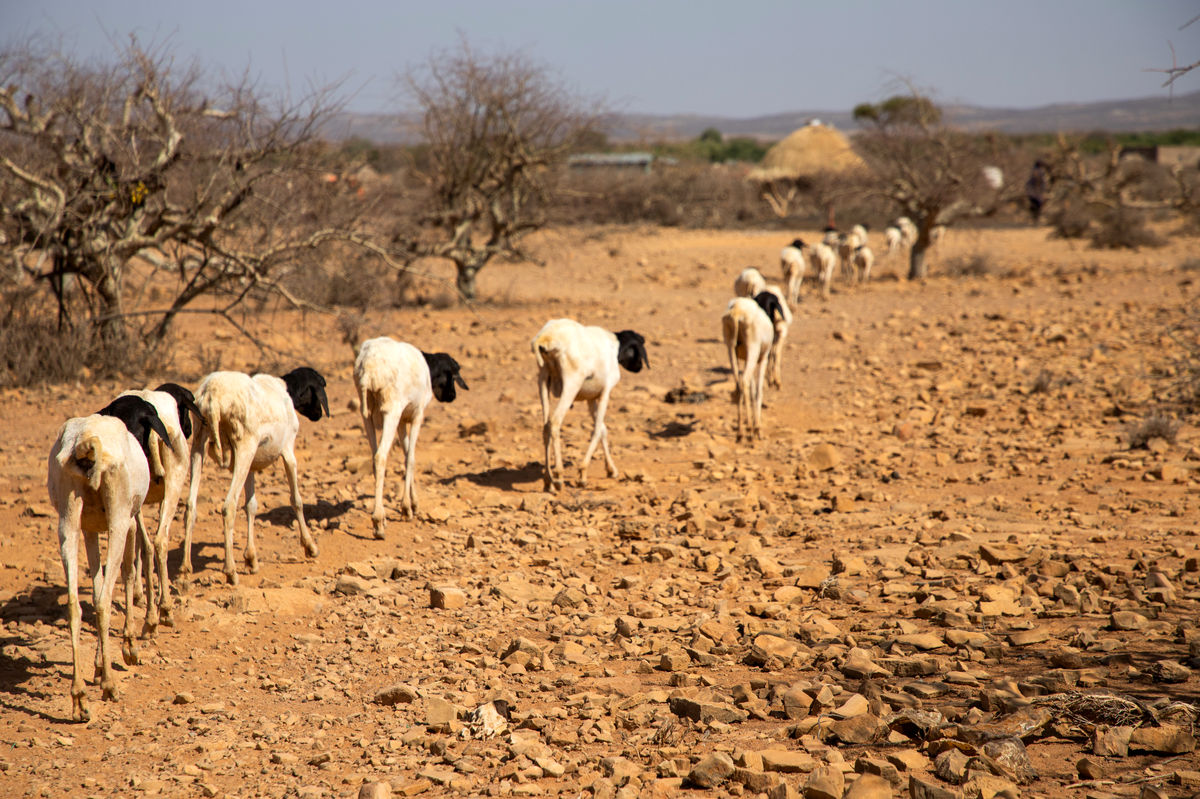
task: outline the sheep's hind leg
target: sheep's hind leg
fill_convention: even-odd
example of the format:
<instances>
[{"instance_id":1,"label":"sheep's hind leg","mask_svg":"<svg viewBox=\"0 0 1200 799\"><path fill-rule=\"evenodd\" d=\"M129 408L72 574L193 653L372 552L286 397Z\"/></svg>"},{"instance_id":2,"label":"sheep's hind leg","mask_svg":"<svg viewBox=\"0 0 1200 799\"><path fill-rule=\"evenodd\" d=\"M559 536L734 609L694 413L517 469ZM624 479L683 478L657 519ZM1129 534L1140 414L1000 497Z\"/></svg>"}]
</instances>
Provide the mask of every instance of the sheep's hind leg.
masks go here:
<instances>
[{"instance_id":1,"label":"sheep's hind leg","mask_svg":"<svg viewBox=\"0 0 1200 799\"><path fill-rule=\"evenodd\" d=\"M296 516L300 532L301 543L307 556L313 558L319 556L319 548L309 530L304 516L302 499L300 494L298 481L297 462L293 451L289 448L282 453L282 457L288 481L293 509Z\"/></svg>"}]
</instances>

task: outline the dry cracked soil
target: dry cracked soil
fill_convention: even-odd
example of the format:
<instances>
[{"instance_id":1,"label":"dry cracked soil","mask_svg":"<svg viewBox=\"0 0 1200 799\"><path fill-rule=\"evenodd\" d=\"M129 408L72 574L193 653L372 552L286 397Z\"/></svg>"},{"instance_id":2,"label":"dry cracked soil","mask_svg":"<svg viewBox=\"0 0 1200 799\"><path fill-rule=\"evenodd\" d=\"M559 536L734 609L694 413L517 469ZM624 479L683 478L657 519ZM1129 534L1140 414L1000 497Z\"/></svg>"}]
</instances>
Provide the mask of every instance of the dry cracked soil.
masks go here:
<instances>
[{"instance_id":1,"label":"dry cracked soil","mask_svg":"<svg viewBox=\"0 0 1200 799\"><path fill-rule=\"evenodd\" d=\"M1000 797L1187 797L1200 790L1200 757L1194 752L1200 646L1200 435L1184 416L1135 448L1129 445L1196 361L1197 238L1175 234L1167 248L1114 254L1047 238L1045 230L950 231L925 282L897 280L898 258L867 286L838 285L826 301L805 285L785 354L784 388L767 393L764 441L736 443L731 381L718 323L738 270L753 264L777 281L780 233L601 229L545 231L534 242L548 266L496 264L481 274L482 304L369 312L363 329L455 355L471 390L429 411L417 451L419 519L398 516L402 454L391 455L387 540L372 539L370 458L353 397L352 354L331 317L265 310L244 320L253 333L302 358L327 376L333 417L302 425L298 447L302 495L322 552L304 558L279 467L259 478L259 572L224 583L219 508L228 477L209 463L203 478L192 579L179 583L175 624L140 642L142 663L117 667L121 699L103 703L91 683L92 721L71 724L65 586L45 480L47 452L63 419L92 412L129 385L97 380L0 392L0 796L372 797L426 795ZM593 461L589 482L552 495L542 491L540 419L529 340L545 320L562 316L646 335L651 369L623 376L607 416L619 479ZM211 368L256 370L264 356L243 338L205 316L184 318L175 360L145 382L174 379L194 387ZM590 428L580 405L563 430L568 463L578 463ZM182 508L172 534L171 573L179 566ZM85 659L95 645L85 586ZM128 609L115 602L114 630Z\"/></svg>"}]
</instances>

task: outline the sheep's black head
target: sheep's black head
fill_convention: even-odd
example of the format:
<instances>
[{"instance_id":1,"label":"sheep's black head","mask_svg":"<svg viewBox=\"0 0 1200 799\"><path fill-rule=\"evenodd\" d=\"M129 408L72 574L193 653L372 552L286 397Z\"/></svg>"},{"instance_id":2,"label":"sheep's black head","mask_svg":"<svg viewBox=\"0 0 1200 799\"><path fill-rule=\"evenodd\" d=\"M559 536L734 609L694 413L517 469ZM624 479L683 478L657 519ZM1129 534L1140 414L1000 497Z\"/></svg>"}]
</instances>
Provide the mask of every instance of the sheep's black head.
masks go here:
<instances>
[{"instance_id":1,"label":"sheep's black head","mask_svg":"<svg viewBox=\"0 0 1200 799\"><path fill-rule=\"evenodd\" d=\"M642 335L631 330L623 330L615 334L618 340L618 352L617 359L619 364L627 370L633 373L640 372L643 367L649 368L649 361L644 345L645 340Z\"/></svg>"},{"instance_id":2,"label":"sheep's black head","mask_svg":"<svg viewBox=\"0 0 1200 799\"><path fill-rule=\"evenodd\" d=\"M827 234L832 233L837 233L838 229L833 225L825 225L823 232Z\"/></svg>"},{"instance_id":3,"label":"sheep's black head","mask_svg":"<svg viewBox=\"0 0 1200 799\"><path fill-rule=\"evenodd\" d=\"M763 291L754 297L754 301L761 307L773 324L776 320L776 316L780 320L785 318L779 298L773 293L769 291Z\"/></svg>"},{"instance_id":4,"label":"sheep's black head","mask_svg":"<svg viewBox=\"0 0 1200 799\"><path fill-rule=\"evenodd\" d=\"M149 435L152 430L164 441L169 441L168 434L153 405L140 397L132 396L120 396L96 413L119 418L138 442L148 462L150 458L150 448Z\"/></svg>"},{"instance_id":5,"label":"sheep's black head","mask_svg":"<svg viewBox=\"0 0 1200 799\"><path fill-rule=\"evenodd\" d=\"M445 353L422 353L429 369L433 392L438 401L444 403L452 402L457 396L455 384L466 390L470 390L460 374L460 366L454 358Z\"/></svg>"},{"instance_id":6,"label":"sheep's black head","mask_svg":"<svg viewBox=\"0 0 1200 799\"><path fill-rule=\"evenodd\" d=\"M806 246L802 239L796 238L791 242L790 246L800 250L803 250Z\"/></svg>"},{"instance_id":7,"label":"sheep's black head","mask_svg":"<svg viewBox=\"0 0 1200 799\"><path fill-rule=\"evenodd\" d=\"M181 434L186 439L190 439L192 431L191 413L195 413L198 418L203 421L203 414L195 402L193 393L189 389L175 383L168 382L158 386L155 390L169 394L176 400Z\"/></svg>"},{"instance_id":8,"label":"sheep's black head","mask_svg":"<svg viewBox=\"0 0 1200 799\"><path fill-rule=\"evenodd\" d=\"M300 367L282 376L296 411L312 421L321 420L323 410L326 417L330 414L325 389L326 381L316 370L309 367Z\"/></svg>"}]
</instances>

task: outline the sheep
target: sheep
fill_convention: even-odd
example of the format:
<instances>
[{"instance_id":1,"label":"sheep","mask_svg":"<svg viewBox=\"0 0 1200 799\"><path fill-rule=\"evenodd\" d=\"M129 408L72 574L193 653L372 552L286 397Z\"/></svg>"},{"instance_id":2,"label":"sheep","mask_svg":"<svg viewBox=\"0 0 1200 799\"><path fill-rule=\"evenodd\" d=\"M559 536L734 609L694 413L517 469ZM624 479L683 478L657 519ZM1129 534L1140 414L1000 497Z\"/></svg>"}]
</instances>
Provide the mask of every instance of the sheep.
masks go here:
<instances>
[{"instance_id":1,"label":"sheep","mask_svg":"<svg viewBox=\"0 0 1200 799\"><path fill-rule=\"evenodd\" d=\"M808 248L808 255L809 261L821 284L823 296L828 297L830 293L830 288L832 277L837 260L837 256L833 250L822 241Z\"/></svg>"},{"instance_id":2,"label":"sheep","mask_svg":"<svg viewBox=\"0 0 1200 799\"><path fill-rule=\"evenodd\" d=\"M158 595L155 601L147 601L146 627L151 630L158 625L160 610L165 624L173 626L170 586L167 574L167 551L170 529L177 506L187 486L190 458L188 442L192 432L191 414L201 415L191 390L174 383L163 383L153 390L133 390L124 392L119 396L140 398L153 406L166 431L166 436L149 449L148 456L151 479L149 491L144 500L144 504L158 503L159 517L152 550L148 551L150 570L156 567L158 579ZM182 572L191 573L190 542L185 542L182 555ZM153 593L147 578L147 593Z\"/></svg>"},{"instance_id":3,"label":"sheep","mask_svg":"<svg viewBox=\"0 0 1200 799\"><path fill-rule=\"evenodd\" d=\"M769 386L776 388L781 388L781 365L784 346L793 317L783 292L778 286L770 285L763 290L774 295L779 303L779 313L773 318L774 338L769 352L767 381Z\"/></svg>"},{"instance_id":4,"label":"sheep","mask_svg":"<svg viewBox=\"0 0 1200 799\"><path fill-rule=\"evenodd\" d=\"M243 559L252 574L258 571L258 565L254 534L254 521L257 510L254 475L281 457L290 489L291 503L298 522L301 542L307 556L316 557L319 551L305 521L299 487L294 445L299 426L297 412L314 422L329 414L324 378L312 368L300 367L281 377L264 374L249 375L237 372L221 371L211 373L202 380L195 398L203 419L193 442L191 476L185 519L185 550L189 548L194 525L198 492L204 458L208 453L219 464L225 464L225 453L229 454L228 468L233 477L223 505L224 547L223 571L229 584L236 585L239 579L233 560L233 529L238 495L244 484L248 534Z\"/></svg>"},{"instance_id":5,"label":"sheep","mask_svg":"<svg viewBox=\"0 0 1200 799\"><path fill-rule=\"evenodd\" d=\"M797 304L800 287L805 271L807 260L806 251L808 247L801 239L795 238L792 243L782 249L780 255L781 267L788 300L792 304ZM740 294L737 296L754 296L753 294L749 295Z\"/></svg>"},{"instance_id":6,"label":"sheep","mask_svg":"<svg viewBox=\"0 0 1200 799\"><path fill-rule=\"evenodd\" d=\"M864 224L856 224L851 228L850 235L856 239L856 246L863 246L869 244L868 233L868 226Z\"/></svg>"},{"instance_id":7,"label":"sheep","mask_svg":"<svg viewBox=\"0 0 1200 799\"><path fill-rule=\"evenodd\" d=\"M886 227L884 232L886 248L886 255L890 257L898 252L902 243L903 235L899 227L891 225Z\"/></svg>"},{"instance_id":8,"label":"sheep","mask_svg":"<svg viewBox=\"0 0 1200 799\"><path fill-rule=\"evenodd\" d=\"M404 440L405 472L402 505L405 516L412 519L417 513L415 450L426 408L434 397L445 404L456 399L455 383L464 389L469 388L459 373L460 365L446 353L425 354L411 344L400 342L388 337L378 337L363 342L358 351L354 366L354 380L359 396L364 430L372 453L375 491L372 518L375 539L384 539L386 522L383 489L389 452L399 429Z\"/></svg>"},{"instance_id":9,"label":"sheep","mask_svg":"<svg viewBox=\"0 0 1200 799\"><path fill-rule=\"evenodd\" d=\"M871 271L874 263L874 254L869 246L864 245L855 249L852 257L853 265L853 270L856 274L859 282L865 282L869 280Z\"/></svg>"},{"instance_id":10,"label":"sheep","mask_svg":"<svg viewBox=\"0 0 1200 799\"><path fill-rule=\"evenodd\" d=\"M824 228L823 233L822 242L832 248L836 247L841 235L837 228L832 225L828 225Z\"/></svg>"},{"instance_id":11,"label":"sheep","mask_svg":"<svg viewBox=\"0 0 1200 799\"><path fill-rule=\"evenodd\" d=\"M87 722L90 718L79 647L81 611L78 593L79 537L83 536L92 583L97 636L96 670L100 676L103 700L117 700L118 690L112 672L108 641L109 619L118 566L121 562L125 579L125 615L122 650L124 661L131 665L139 661L132 630L133 590L133 555L136 539L128 536L130 524L136 524L138 536L147 538L140 510L151 479L143 444L148 448L150 430L165 438L165 431L152 410L136 409L142 417L134 424L145 431L140 442L127 427L128 413L119 418L110 413L129 411L131 403L123 403L119 409L109 409L110 415L96 414L68 419L61 427L48 457L47 491L58 516L58 538L68 592L68 608L73 667L71 690L73 720ZM100 533L107 533L107 556L101 565Z\"/></svg>"},{"instance_id":12,"label":"sheep","mask_svg":"<svg viewBox=\"0 0 1200 799\"><path fill-rule=\"evenodd\" d=\"M738 406L736 439L740 442L744 437L744 427L749 427L749 438L761 438L761 408L770 350L775 337L772 318L782 314L776 295L764 291L752 299L738 297L731 300L722 318L722 329L735 384L735 397ZM744 364L739 370L739 361Z\"/></svg>"},{"instance_id":13,"label":"sheep","mask_svg":"<svg viewBox=\"0 0 1200 799\"><path fill-rule=\"evenodd\" d=\"M916 226L908 216L900 216L895 222L895 226L901 231L901 243L905 246L910 247L915 243L917 236L917 230Z\"/></svg>"},{"instance_id":14,"label":"sheep","mask_svg":"<svg viewBox=\"0 0 1200 799\"><path fill-rule=\"evenodd\" d=\"M853 280L854 274L853 256L857 245L857 237L852 233L850 234L843 234L839 239L836 249L839 264L843 279Z\"/></svg>"},{"instance_id":15,"label":"sheep","mask_svg":"<svg viewBox=\"0 0 1200 799\"><path fill-rule=\"evenodd\" d=\"M560 490L564 486L561 439L561 427L566 413L576 400L586 400L594 422L593 432L580 467L580 486L586 485L587 468L597 444L601 444L608 477L617 478L618 470L610 452L607 429L604 418L612 390L620 380L620 366L635 374L649 365L644 336L631 330L612 332L598 326L585 326L571 319L555 319L547 322L530 342L538 368L538 389L542 410L545 459L544 490ZM551 409L551 396L558 399Z\"/></svg>"},{"instance_id":16,"label":"sheep","mask_svg":"<svg viewBox=\"0 0 1200 799\"><path fill-rule=\"evenodd\" d=\"M946 226L941 224L932 226L929 232L930 246L933 247L941 243L945 236L946 232Z\"/></svg>"},{"instance_id":17,"label":"sheep","mask_svg":"<svg viewBox=\"0 0 1200 799\"><path fill-rule=\"evenodd\" d=\"M736 296L754 296L766 288L766 282L760 271L754 267L748 267L740 273L735 281L734 288L734 292Z\"/></svg>"}]
</instances>

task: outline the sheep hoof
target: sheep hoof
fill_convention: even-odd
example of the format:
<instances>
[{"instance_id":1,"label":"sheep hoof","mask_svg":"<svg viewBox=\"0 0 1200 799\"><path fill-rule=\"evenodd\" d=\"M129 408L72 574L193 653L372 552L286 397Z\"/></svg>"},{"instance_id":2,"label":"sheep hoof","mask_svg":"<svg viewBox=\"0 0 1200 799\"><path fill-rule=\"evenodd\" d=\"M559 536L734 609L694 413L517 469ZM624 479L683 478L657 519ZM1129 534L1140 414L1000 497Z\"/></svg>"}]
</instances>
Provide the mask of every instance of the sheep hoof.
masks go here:
<instances>
[{"instance_id":1,"label":"sheep hoof","mask_svg":"<svg viewBox=\"0 0 1200 799\"><path fill-rule=\"evenodd\" d=\"M175 626L175 622L173 610L173 607L163 607L161 615L161 622L164 626L174 628Z\"/></svg>"},{"instance_id":2,"label":"sheep hoof","mask_svg":"<svg viewBox=\"0 0 1200 799\"><path fill-rule=\"evenodd\" d=\"M86 723L91 720L91 714L87 698L85 693L72 694L72 717L75 722Z\"/></svg>"},{"instance_id":3,"label":"sheep hoof","mask_svg":"<svg viewBox=\"0 0 1200 799\"><path fill-rule=\"evenodd\" d=\"M120 692L115 682L110 682L106 683L102 683L102 699L105 701L119 701L120 697Z\"/></svg>"},{"instance_id":4,"label":"sheep hoof","mask_svg":"<svg viewBox=\"0 0 1200 799\"><path fill-rule=\"evenodd\" d=\"M374 539L379 540L385 540L385 525L380 522L375 522L373 532Z\"/></svg>"},{"instance_id":5,"label":"sheep hoof","mask_svg":"<svg viewBox=\"0 0 1200 799\"><path fill-rule=\"evenodd\" d=\"M225 571L226 580L228 585L234 586L238 586L238 575L236 570Z\"/></svg>"},{"instance_id":6,"label":"sheep hoof","mask_svg":"<svg viewBox=\"0 0 1200 799\"><path fill-rule=\"evenodd\" d=\"M126 665L140 665L141 661L140 654L134 642L130 639L126 639L122 645L122 656Z\"/></svg>"}]
</instances>

